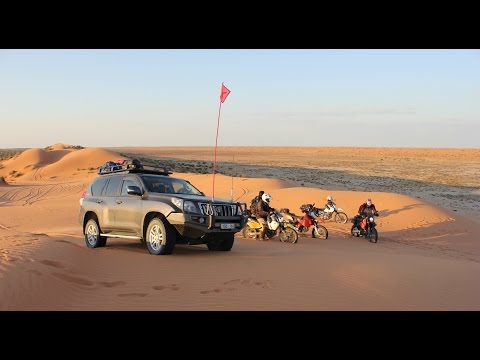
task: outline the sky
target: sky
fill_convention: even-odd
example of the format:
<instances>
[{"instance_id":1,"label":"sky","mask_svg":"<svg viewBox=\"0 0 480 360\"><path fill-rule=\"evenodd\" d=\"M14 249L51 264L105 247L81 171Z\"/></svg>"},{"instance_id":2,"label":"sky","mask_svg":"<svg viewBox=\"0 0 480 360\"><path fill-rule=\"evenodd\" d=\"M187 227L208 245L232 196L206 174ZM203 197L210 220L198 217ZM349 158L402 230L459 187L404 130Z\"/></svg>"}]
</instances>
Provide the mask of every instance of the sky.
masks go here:
<instances>
[{"instance_id":1,"label":"sky","mask_svg":"<svg viewBox=\"0 0 480 360\"><path fill-rule=\"evenodd\" d=\"M44 147L58 143L91 147L151 146L292 146L351 147L480 148L480 50L472 49L31 49L0 49L0 148L17 148ZM220 103L221 82L231 91L224 103Z\"/></svg>"}]
</instances>

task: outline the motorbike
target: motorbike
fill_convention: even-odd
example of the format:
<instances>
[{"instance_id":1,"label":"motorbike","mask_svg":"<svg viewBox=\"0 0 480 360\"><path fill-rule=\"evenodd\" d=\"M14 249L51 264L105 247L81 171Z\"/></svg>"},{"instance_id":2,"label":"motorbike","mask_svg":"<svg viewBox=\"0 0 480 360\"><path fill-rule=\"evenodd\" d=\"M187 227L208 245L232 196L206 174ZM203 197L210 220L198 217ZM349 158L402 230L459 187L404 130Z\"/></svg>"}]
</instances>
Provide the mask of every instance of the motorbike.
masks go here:
<instances>
[{"instance_id":1,"label":"motorbike","mask_svg":"<svg viewBox=\"0 0 480 360\"><path fill-rule=\"evenodd\" d=\"M287 242L295 244L298 240L298 234L296 228L290 223L276 210L272 210L267 218L267 228L265 236L270 239L278 234L280 241ZM257 238L259 237L262 226L253 216L249 216L245 225L242 230L242 235L246 238Z\"/></svg>"},{"instance_id":2,"label":"motorbike","mask_svg":"<svg viewBox=\"0 0 480 360\"><path fill-rule=\"evenodd\" d=\"M315 216L325 221L329 220L333 218L335 222L344 224L348 222L348 217L344 211L342 210L344 209L339 208L335 205L331 206L333 207L323 209L315 208Z\"/></svg>"},{"instance_id":3,"label":"motorbike","mask_svg":"<svg viewBox=\"0 0 480 360\"><path fill-rule=\"evenodd\" d=\"M351 235L356 237L363 236L371 242L376 244L378 240L378 233L374 219L375 216L379 216L378 212L371 212L370 214L362 215L357 215L350 221L354 224L351 229Z\"/></svg>"},{"instance_id":4,"label":"motorbike","mask_svg":"<svg viewBox=\"0 0 480 360\"><path fill-rule=\"evenodd\" d=\"M293 224L299 233L308 233L311 227L312 229L312 237L322 239L328 239L328 231L325 226L319 224L316 218L315 213L315 209L314 204L305 204L300 206L300 210L305 214L301 217L289 212L288 209L283 209L282 215L289 221Z\"/></svg>"}]
</instances>

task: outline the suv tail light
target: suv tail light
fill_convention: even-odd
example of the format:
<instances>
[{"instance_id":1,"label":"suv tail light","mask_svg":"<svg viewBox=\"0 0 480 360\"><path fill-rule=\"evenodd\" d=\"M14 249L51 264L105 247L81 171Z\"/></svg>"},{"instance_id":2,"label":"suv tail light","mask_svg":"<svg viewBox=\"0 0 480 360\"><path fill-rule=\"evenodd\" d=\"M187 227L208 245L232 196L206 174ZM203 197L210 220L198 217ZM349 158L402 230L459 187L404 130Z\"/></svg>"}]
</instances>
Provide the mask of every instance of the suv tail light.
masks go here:
<instances>
[{"instance_id":1,"label":"suv tail light","mask_svg":"<svg viewBox=\"0 0 480 360\"><path fill-rule=\"evenodd\" d=\"M83 200L86 196L86 191L83 191L83 192L79 201L80 203L80 207L83 203Z\"/></svg>"}]
</instances>

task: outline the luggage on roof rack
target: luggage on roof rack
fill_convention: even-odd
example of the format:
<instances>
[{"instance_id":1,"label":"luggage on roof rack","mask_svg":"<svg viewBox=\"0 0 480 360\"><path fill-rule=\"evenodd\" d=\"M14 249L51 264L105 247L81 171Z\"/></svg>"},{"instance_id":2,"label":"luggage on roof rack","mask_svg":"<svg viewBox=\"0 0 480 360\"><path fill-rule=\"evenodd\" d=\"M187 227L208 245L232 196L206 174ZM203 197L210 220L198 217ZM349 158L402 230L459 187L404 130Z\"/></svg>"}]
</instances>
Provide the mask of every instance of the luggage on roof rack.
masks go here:
<instances>
[{"instance_id":1,"label":"luggage on roof rack","mask_svg":"<svg viewBox=\"0 0 480 360\"><path fill-rule=\"evenodd\" d=\"M115 172L120 171L125 171L131 169L143 169L143 166L138 159L134 159L132 160L126 160L108 161L104 164L97 168L98 170L98 174L103 174Z\"/></svg>"},{"instance_id":2,"label":"luggage on roof rack","mask_svg":"<svg viewBox=\"0 0 480 360\"><path fill-rule=\"evenodd\" d=\"M132 160L126 160L108 161L104 164L97 168L100 175L105 174L117 172L127 171L134 172L157 173L165 175L173 174L165 168L160 168L155 166L145 165L145 166L137 159Z\"/></svg>"}]
</instances>

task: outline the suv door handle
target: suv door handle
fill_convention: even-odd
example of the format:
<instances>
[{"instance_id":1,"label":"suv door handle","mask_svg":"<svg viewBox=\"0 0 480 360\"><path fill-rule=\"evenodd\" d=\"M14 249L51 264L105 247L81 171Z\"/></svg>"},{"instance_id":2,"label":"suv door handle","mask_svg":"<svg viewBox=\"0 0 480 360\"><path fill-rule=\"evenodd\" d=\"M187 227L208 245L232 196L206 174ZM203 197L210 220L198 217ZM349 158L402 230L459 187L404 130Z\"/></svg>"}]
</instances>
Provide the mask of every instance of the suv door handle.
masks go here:
<instances>
[{"instance_id":1,"label":"suv door handle","mask_svg":"<svg viewBox=\"0 0 480 360\"><path fill-rule=\"evenodd\" d=\"M118 204L121 204L123 202L120 200L116 200L117 205Z\"/></svg>"}]
</instances>

